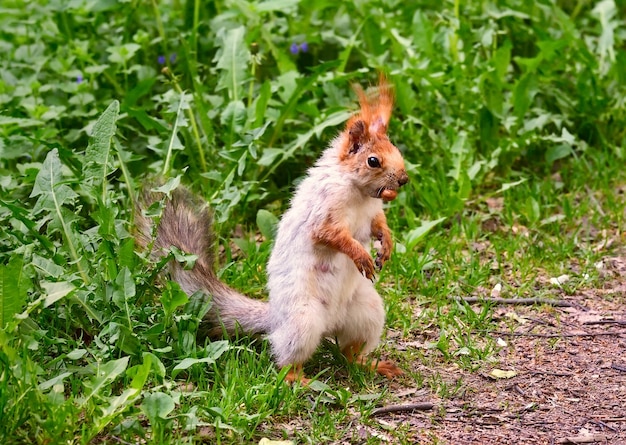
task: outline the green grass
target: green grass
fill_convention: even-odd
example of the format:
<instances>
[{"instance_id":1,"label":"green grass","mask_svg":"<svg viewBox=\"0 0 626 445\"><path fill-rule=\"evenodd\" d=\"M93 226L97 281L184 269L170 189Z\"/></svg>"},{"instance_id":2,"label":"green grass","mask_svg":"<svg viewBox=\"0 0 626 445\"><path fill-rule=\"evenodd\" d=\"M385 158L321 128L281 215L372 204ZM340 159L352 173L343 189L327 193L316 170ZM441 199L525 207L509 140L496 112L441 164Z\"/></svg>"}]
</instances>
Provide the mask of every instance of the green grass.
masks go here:
<instances>
[{"instance_id":1,"label":"green grass","mask_svg":"<svg viewBox=\"0 0 626 445\"><path fill-rule=\"evenodd\" d=\"M471 307L454 301L452 296L487 295L499 283L504 296L553 297L603 285L595 264L610 251L603 243L623 244L626 68L624 5L619 2L439 2L271 0L263 2L58 2L7 0L0 11L0 177L0 443L258 443L262 437L308 443L381 443L374 430L401 443L414 443L415 432L406 427L390 431L366 417L374 407L397 400L387 380L347 364L332 344L324 344L304 370L319 379L309 388L287 386L273 364L265 341L246 338L210 343L195 336L205 308L198 296L185 296L175 284L157 278L164 264L153 264L135 249L132 236L133 198L146 178L158 174L186 184L213 205L221 247L219 276L250 295L263 296L272 225L286 207L295 184L356 107L350 83L375 83L378 71L385 71L396 88L397 103L390 127L391 138L404 153L411 181L387 210L397 250L377 281L388 307L388 333L378 353L395 359L408 372L399 385L427 389L433 396L452 399L460 388L439 374L419 371L444 364L476 372L496 361L498 346L487 332L494 327L492 306ZM545 280L565 274L571 279L559 289ZM309 47L292 54L292 43Z\"/></svg>"}]
</instances>

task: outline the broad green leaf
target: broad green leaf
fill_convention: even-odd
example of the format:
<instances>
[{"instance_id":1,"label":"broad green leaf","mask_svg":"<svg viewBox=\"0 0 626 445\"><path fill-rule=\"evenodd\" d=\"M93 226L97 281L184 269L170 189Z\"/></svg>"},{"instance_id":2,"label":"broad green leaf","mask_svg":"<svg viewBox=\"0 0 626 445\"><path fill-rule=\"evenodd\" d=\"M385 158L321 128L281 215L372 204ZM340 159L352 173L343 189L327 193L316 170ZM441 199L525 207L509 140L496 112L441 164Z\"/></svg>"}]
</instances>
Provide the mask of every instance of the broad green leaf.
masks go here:
<instances>
[{"instance_id":1,"label":"broad green leaf","mask_svg":"<svg viewBox=\"0 0 626 445\"><path fill-rule=\"evenodd\" d=\"M522 119L530 107L538 90L536 75L533 73L527 73L522 75L516 83L513 89L513 107L515 116L520 120Z\"/></svg>"},{"instance_id":2,"label":"broad green leaf","mask_svg":"<svg viewBox=\"0 0 626 445\"><path fill-rule=\"evenodd\" d=\"M272 213L264 209L260 209L257 213L256 220L257 225L262 235L268 240L273 240L275 236L276 231L278 222L278 218Z\"/></svg>"},{"instance_id":3,"label":"broad green leaf","mask_svg":"<svg viewBox=\"0 0 626 445\"><path fill-rule=\"evenodd\" d=\"M21 128L27 128L27 127L43 125L45 123L39 120L22 118L14 117L10 116L0 115L0 127L3 126L15 125Z\"/></svg>"},{"instance_id":4,"label":"broad green leaf","mask_svg":"<svg viewBox=\"0 0 626 445\"><path fill-rule=\"evenodd\" d=\"M23 256L19 255L15 255L11 257L6 265L0 265L0 328L4 328L7 323L13 319L13 315L19 313L22 309L25 303L27 295L27 291L31 284L30 279L26 272Z\"/></svg>"},{"instance_id":5,"label":"broad green leaf","mask_svg":"<svg viewBox=\"0 0 626 445\"><path fill-rule=\"evenodd\" d=\"M519 180L512 182L502 184L501 188L497 191L500 193L520 185L528 180L528 178L523 178Z\"/></svg>"},{"instance_id":6,"label":"broad green leaf","mask_svg":"<svg viewBox=\"0 0 626 445\"><path fill-rule=\"evenodd\" d=\"M425 53L429 57L435 53L435 48L434 44L435 40L434 35L434 26L432 20L427 16L422 8L415 8L416 10L413 16L411 29L413 33L413 41L416 47Z\"/></svg>"},{"instance_id":7,"label":"broad green leaf","mask_svg":"<svg viewBox=\"0 0 626 445\"><path fill-rule=\"evenodd\" d=\"M179 372L187 369L194 365L202 363L205 364L210 364L215 363L215 359L211 357L197 358L193 358L189 357L184 359L176 365L173 369L171 375L174 380L179 373Z\"/></svg>"},{"instance_id":8,"label":"broad green leaf","mask_svg":"<svg viewBox=\"0 0 626 445\"><path fill-rule=\"evenodd\" d=\"M497 78L501 84L506 82L506 76L510 62L511 58L512 43L507 39L502 46L495 52L492 58L492 61L496 70Z\"/></svg>"},{"instance_id":9,"label":"broad green leaf","mask_svg":"<svg viewBox=\"0 0 626 445\"><path fill-rule=\"evenodd\" d=\"M100 431L111 422L114 417L134 405L134 401L138 398L150 372L152 359L149 357L144 357L144 362L140 365L127 369L126 374L132 378L131 387L126 389L118 396L106 398L108 403L101 411L101 416L96 417L97 426L96 431Z\"/></svg>"},{"instance_id":10,"label":"broad green leaf","mask_svg":"<svg viewBox=\"0 0 626 445\"><path fill-rule=\"evenodd\" d=\"M229 342L225 340L211 342L206 349L207 357L199 358L191 358L189 357L184 359L173 368L172 373L172 377L174 380L180 371L185 370L194 365L202 363L205 364L212 364L225 352L230 348Z\"/></svg>"},{"instance_id":11,"label":"broad green leaf","mask_svg":"<svg viewBox=\"0 0 626 445\"><path fill-rule=\"evenodd\" d=\"M126 374L132 378L131 387L137 390L141 390L146 382L152 368L153 360L154 355L150 354L143 354L143 363L132 367L127 370Z\"/></svg>"},{"instance_id":12,"label":"broad green leaf","mask_svg":"<svg viewBox=\"0 0 626 445\"><path fill-rule=\"evenodd\" d=\"M440 218L433 221L423 221L420 226L408 232L405 237L405 242L406 248L410 250L425 237L427 233L447 218Z\"/></svg>"},{"instance_id":13,"label":"broad green leaf","mask_svg":"<svg viewBox=\"0 0 626 445\"><path fill-rule=\"evenodd\" d=\"M90 282L85 269L85 263L79 252L80 240L72 230L70 220L79 218L63 206L67 203L74 201L77 195L70 187L62 183L63 179L62 171L63 167L60 161L57 149L55 148L49 152L35 179L35 183L30 197L38 197L32 213L36 215L46 210L51 214L52 220L49 227L60 230L64 237L72 260L76 265L85 283Z\"/></svg>"},{"instance_id":14,"label":"broad green leaf","mask_svg":"<svg viewBox=\"0 0 626 445\"><path fill-rule=\"evenodd\" d=\"M175 406L174 400L170 395L160 392L154 392L145 396L141 404L141 409L153 425L156 422L160 419L164 419L174 410Z\"/></svg>"},{"instance_id":15,"label":"broad green leaf","mask_svg":"<svg viewBox=\"0 0 626 445\"><path fill-rule=\"evenodd\" d=\"M217 341L212 341L205 349L208 357L210 357L216 360L231 347L229 342L226 340L221 340Z\"/></svg>"},{"instance_id":16,"label":"broad green leaf","mask_svg":"<svg viewBox=\"0 0 626 445\"><path fill-rule=\"evenodd\" d=\"M39 283L46 293L44 303L44 307L47 307L66 296L76 288L72 283L67 281L53 282L44 282Z\"/></svg>"},{"instance_id":17,"label":"broad green leaf","mask_svg":"<svg viewBox=\"0 0 626 445\"><path fill-rule=\"evenodd\" d=\"M460 180L464 162L469 153L469 147L467 141L467 133L464 131L460 131L455 138L450 149L453 165L447 175L456 181Z\"/></svg>"},{"instance_id":18,"label":"broad green leaf","mask_svg":"<svg viewBox=\"0 0 626 445\"><path fill-rule=\"evenodd\" d=\"M198 258L198 255L184 252L175 246L171 246L170 250L174 256L175 260L182 265L185 270L189 270L193 269Z\"/></svg>"},{"instance_id":19,"label":"broad green leaf","mask_svg":"<svg viewBox=\"0 0 626 445\"><path fill-rule=\"evenodd\" d=\"M112 299L115 304L122 309L125 306L123 302L133 298L135 295L135 283L130 271L126 266L120 272L117 277L115 281L117 286L113 293Z\"/></svg>"},{"instance_id":20,"label":"broad green leaf","mask_svg":"<svg viewBox=\"0 0 626 445\"><path fill-rule=\"evenodd\" d=\"M135 253L135 240L132 236L124 240L120 245L118 252L118 259L117 257L119 267L127 267L132 269L136 263L137 257Z\"/></svg>"},{"instance_id":21,"label":"broad green leaf","mask_svg":"<svg viewBox=\"0 0 626 445\"><path fill-rule=\"evenodd\" d=\"M267 110L269 101L271 97L271 84L268 80L261 85L256 96L254 103L254 108L255 118L254 122L253 127L261 127L266 117Z\"/></svg>"},{"instance_id":22,"label":"broad green leaf","mask_svg":"<svg viewBox=\"0 0 626 445\"><path fill-rule=\"evenodd\" d=\"M267 12L280 11L284 13L286 9L296 7L300 2L300 0L267 0L265 1L251 3L251 7L258 12Z\"/></svg>"},{"instance_id":23,"label":"broad green leaf","mask_svg":"<svg viewBox=\"0 0 626 445\"><path fill-rule=\"evenodd\" d=\"M259 166L268 166L273 165L276 159L284 155L285 151L282 149L270 148L266 148L258 162Z\"/></svg>"},{"instance_id":24,"label":"broad green leaf","mask_svg":"<svg viewBox=\"0 0 626 445\"><path fill-rule=\"evenodd\" d=\"M52 211L59 213L62 206L67 202L73 201L78 195L64 183L63 185L63 166L60 161L57 149L53 149L48 154L36 177L34 186L30 196L33 197L39 197L34 207L34 215L44 211Z\"/></svg>"},{"instance_id":25,"label":"broad green leaf","mask_svg":"<svg viewBox=\"0 0 626 445\"><path fill-rule=\"evenodd\" d=\"M72 372L65 372L53 378L39 384L38 387L39 390L44 391L52 387L58 383L62 382L65 378L73 374Z\"/></svg>"},{"instance_id":26,"label":"broad green leaf","mask_svg":"<svg viewBox=\"0 0 626 445\"><path fill-rule=\"evenodd\" d=\"M168 281L165 288L162 293L160 300L166 315L168 317L179 307L185 305L189 300L188 295L183 291L178 283L172 281Z\"/></svg>"},{"instance_id":27,"label":"broad green leaf","mask_svg":"<svg viewBox=\"0 0 626 445\"><path fill-rule=\"evenodd\" d=\"M249 76L248 68L251 60L251 55L244 41L245 28L243 26L231 29L221 29L217 34L220 49L214 60L216 67L220 72L216 89L218 91L224 89L228 90L228 96L231 101L238 101L242 96L241 92L243 83L248 80Z\"/></svg>"},{"instance_id":28,"label":"broad green leaf","mask_svg":"<svg viewBox=\"0 0 626 445\"><path fill-rule=\"evenodd\" d=\"M178 100L176 108L176 115L174 124L170 134L169 142L166 151L166 156L163 167L162 176L167 177L171 168L172 159L174 150L183 150L184 146L178 137L178 127L187 127L187 121L185 117L184 110L189 109L188 95L181 91L178 97Z\"/></svg>"},{"instance_id":29,"label":"broad green leaf","mask_svg":"<svg viewBox=\"0 0 626 445\"><path fill-rule=\"evenodd\" d=\"M108 388L112 382L126 370L130 356L126 356L119 359L109 361L109 362L102 364L97 368L96 373L91 380L84 384L87 390L81 405L85 406L90 399L96 396L100 396L103 389Z\"/></svg>"},{"instance_id":30,"label":"broad green leaf","mask_svg":"<svg viewBox=\"0 0 626 445\"><path fill-rule=\"evenodd\" d=\"M617 15L617 8L614 0L604 0L597 3L592 11L592 15L596 17L600 21L602 32L599 38L596 51L600 56L600 72L603 76L607 73L610 66L615 60L615 31L621 24L613 18Z\"/></svg>"},{"instance_id":31,"label":"broad green leaf","mask_svg":"<svg viewBox=\"0 0 626 445\"><path fill-rule=\"evenodd\" d=\"M502 85L495 72L487 72L480 81L481 90L486 107L497 117L501 117L503 112L504 99Z\"/></svg>"},{"instance_id":32,"label":"broad green leaf","mask_svg":"<svg viewBox=\"0 0 626 445\"><path fill-rule=\"evenodd\" d=\"M151 367L155 372L158 377L163 378L166 376L166 369L161 361L158 356L150 352L145 352L142 354L144 362L150 361Z\"/></svg>"},{"instance_id":33,"label":"broad green leaf","mask_svg":"<svg viewBox=\"0 0 626 445\"><path fill-rule=\"evenodd\" d=\"M81 358L87 353L87 349L75 349L67 354L66 357L71 360L77 360Z\"/></svg>"},{"instance_id":34,"label":"broad green leaf","mask_svg":"<svg viewBox=\"0 0 626 445\"><path fill-rule=\"evenodd\" d=\"M101 416L96 417L97 426L97 430L101 430L103 428L118 414L133 405L133 401L139 396L140 390L133 388L128 388L122 392L119 396L109 397L107 400L107 404L101 411Z\"/></svg>"},{"instance_id":35,"label":"broad green leaf","mask_svg":"<svg viewBox=\"0 0 626 445\"><path fill-rule=\"evenodd\" d=\"M83 309L91 320L96 320L99 324L103 324L103 315L102 311L95 307L90 301L90 292L83 288L79 288L72 296L72 301L78 303Z\"/></svg>"},{"instance_id":36,"label":"broad green leaf","mask_svg":"<svg viewBox=\"0 0 626 445\"><path fill-rule=\"evenodd\" d=\"M135 43L127 43L122 45L109 47L106 51L110 53L109 57L109 61L113 63L120 64L126 64L135 54L141 47L141 46Z\"/></svg>"},{"instance_id":37,"label":"broad green leaf","mask_svg":"<svg viewBox=\"0 0 626 445\"><path fill-rule=\"evenodd\" d=\"M116 123L119 113L120 106L118 101L114 100L101 115L94 125L92 133L92 141L88 146L85 153L85 162L83 165L83 174L87 183L92 183L94 187L102 187L101 197L103 203L105 202L106 184L106 177L113 171L112 164L112 154L111 145L112 139L116 131Z\"/></svg>"},{"instance_id":38,"label":"broad green leaf","mask_svg":"<svg viewBox=\"0 0 626 445\"><path fill-rule=\"evenodd\" d=\"M171 197L171 192L178 188L180 185L181 179L181 175L179 175L168 179L162 186L156 187L152 189L153 192L157 192L164 193L167 197Z\"/></svg>"},{"instance_id":39,"label":"broad green leaf","mask_svg":"<svg viewBox=\"0 0 626 445\"><path fill-rule=\"evenodd\" d=\"M58 278L64 273L64 268L58 265L51 260L47 258L42 257L36 254L33 254L32 259L32 264L38 271L43 273L49 277Z\"/></svg>"},{"instance_id":40,"label":"broad green leaf","mask_svg":"<svg viewBox=\"0 0 626 445\"><path fill-rule=\"evenodd\" d=\"M233 134L238 134L242 132L247 116L246 107L242 100L236 100L229 103L223 111L220 117L221 123L224 126Z\"/></svg>"},{"instance_id":41,"label":"broad green leaf","mask_svg":"<svg viewBox=\"0 0 626 445\"><path fill-rule=\"evenodd\" d=\"M566 157L573 154L573 150L571 146L567 144L560 144L553 146L549 147L545 155L546 163L551 164L555 162L555 161Z\"/></svg>"},{"instance_id":42,"label":"broad green leaf","mask_svg":"<svg viewBox=\"0 0 626 445\"><path fill-rule=\"evenodd\" d=\"M134 279L127 267L124 267L118 275L115 281L115 285L112 297L112 301L123 311L126 316L126 324L128 329L132 330L133 324L131 316L131 310L130 306L134 303L132 301L136 294L136 289Z\"/></svg>"}]
</instances>

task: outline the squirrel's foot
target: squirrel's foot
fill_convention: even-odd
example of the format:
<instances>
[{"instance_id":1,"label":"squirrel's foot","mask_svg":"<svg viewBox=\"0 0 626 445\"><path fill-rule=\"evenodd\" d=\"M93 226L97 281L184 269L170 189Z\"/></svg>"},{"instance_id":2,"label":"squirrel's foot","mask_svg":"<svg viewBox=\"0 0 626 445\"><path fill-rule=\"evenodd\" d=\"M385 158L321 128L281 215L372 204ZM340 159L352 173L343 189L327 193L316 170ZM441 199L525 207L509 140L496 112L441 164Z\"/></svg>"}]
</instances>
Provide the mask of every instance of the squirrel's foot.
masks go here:
<instances>
[{"instance_id":1,"label":"squirrel's foot","mask_svg":"<svg viewBox=\"0 0 626 445\"><path fill-rule=\"evenodd\" d=\"M308 386L312 380L305 377L302 368L302 364L294 364L288 372L285 377L285 381L291 383L299 382L303 386Z\"/></svg>"},{"instance_id":2,"label":"squirrel's foot","mask_svg":"<svg viewBox=\"0 0 626 445\"><path fill-rule=\"evenodd\" d=\"M373 369L379 374L391 379L391 378L399 376L405 373L393 362L389 360L381 360L383 361L378 361L372 364Z\"/></svg>"},{"instance_id":3,"label":"squirrel's foot","mask_svg":"<svg viewBox=\"0 0 626 445\"><path fill-rule=\"evenodd\" d=\"M363 347L363 344L352 344L342 350L343 354L345 355L349 362L357 364L364 367L367 367L388 378L393 378L404 374L404 372L393 362L389 360L372 360L360 353Z\"/></svg>"}]
</instances>

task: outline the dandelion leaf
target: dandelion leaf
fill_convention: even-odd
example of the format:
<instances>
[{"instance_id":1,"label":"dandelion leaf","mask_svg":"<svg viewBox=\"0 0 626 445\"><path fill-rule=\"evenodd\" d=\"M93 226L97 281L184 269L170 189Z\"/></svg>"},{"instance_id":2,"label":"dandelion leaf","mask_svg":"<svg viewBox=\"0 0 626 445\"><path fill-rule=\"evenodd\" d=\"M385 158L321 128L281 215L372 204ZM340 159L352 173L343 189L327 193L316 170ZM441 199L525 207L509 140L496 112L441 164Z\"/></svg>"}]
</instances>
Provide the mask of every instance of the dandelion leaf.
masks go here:
<instances>
[{"instance_id":1,"label":"dandelion leaf","mask_svg":"<svg viewBox=\"0 0 626 445\"><path fill-rule=\"evenodd\" d=\"M92 140L88 146L85 153L85 163L83 167L83 174L86 181L96 187L105 185L106 178L114 169L112 165L112 160L113 154L111 148L112 139L116 131L116 121L118 117L120 105L118 101L114 100L107 108L95 123L92 134Z\"/></svg>"},{"instance_id":2,"label":"dandelion leaf","mask_svg":"<svg viewBox=\"0 0 626 445\"><path fill-rule=\"evenodd\" d=\"M26 299L28 287L30 286L30 280L25 270L23 257L19 255L14 255L6 265L0 265L0 328L3 328L8 322L12 320L13 315L21 311L23 305Z\"/></svg>"},{"instance_id":3,"label":"dandelion leaf","mask_svg":"<svg viewBox=\"0 0 626 445\"><path fill-rule=\"evenodd\" d=\"M218 33L221 48L215 58L216 66L220 73L216 90L228 89L230 100L236 101L241 98L241 91L243 82L247 79L248 67L251 59L251 55L244 41L245 27L239 27L234 29L224 30Z\"/></svg>"}]
</instances>

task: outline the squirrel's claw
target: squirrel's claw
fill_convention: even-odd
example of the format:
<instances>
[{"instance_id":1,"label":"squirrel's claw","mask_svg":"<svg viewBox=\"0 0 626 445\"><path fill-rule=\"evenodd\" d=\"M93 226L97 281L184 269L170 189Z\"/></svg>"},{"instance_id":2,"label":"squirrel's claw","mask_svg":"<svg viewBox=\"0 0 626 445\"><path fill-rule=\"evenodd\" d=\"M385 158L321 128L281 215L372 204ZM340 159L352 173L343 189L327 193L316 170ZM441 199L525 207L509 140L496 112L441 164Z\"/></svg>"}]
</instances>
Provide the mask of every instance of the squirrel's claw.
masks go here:
<instances>
[{"instance_id":1,"label":"squirrel's claw","mask_svg":"<svg viewBox=\"0 0 626 445\"><path fill-rule=\"evenodd\" d=\"M382 248L377 252L376 256L375 263L377 270L382 270L383 265L389 260L391 256L391 252L390 248Z\"/></svg>"},{"instance_id":2,"label":"squirrel's claw","mask_svg":"<svg viewBox=\"0 0 626 445\"><path fill-rule=\"evenodd\" d=\"M368 256L367 258L360 258L354 262L356 266L363 276L372 281L374 281L375 266L372 258Z\"/></svg>"},{"instance_id":3,"label":"squirrel's claw","mask_svg":"<svg viewBox=\"0 0 626 445\"><path fill-rule=\"evenodd\" d=\"M386 261L381 252L378 252L375 261L376 270L381 271L385 261Z\"/></svg>"}]
</instances>

